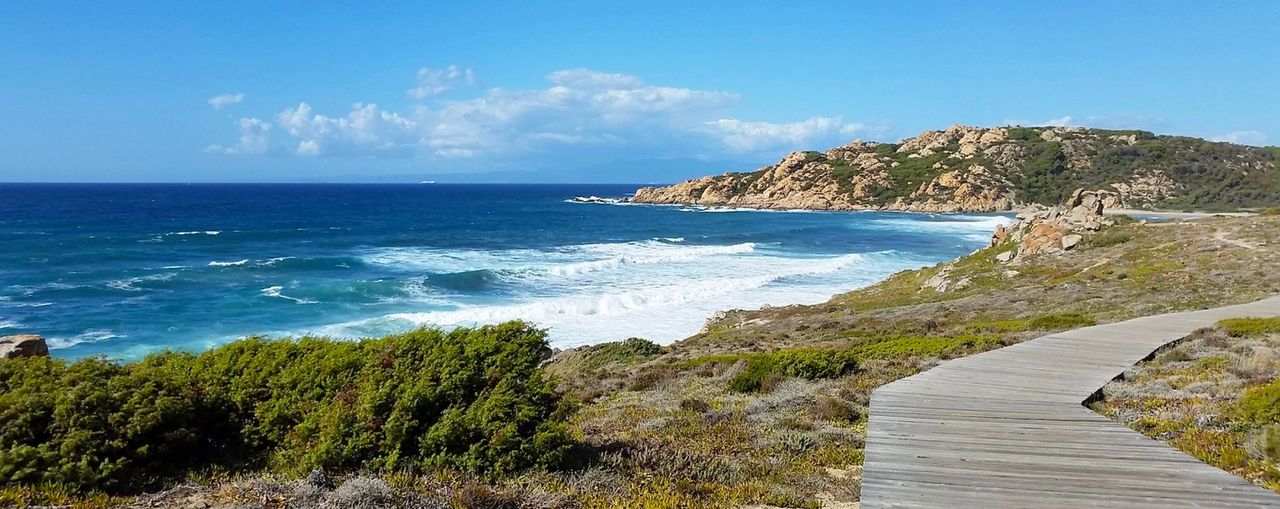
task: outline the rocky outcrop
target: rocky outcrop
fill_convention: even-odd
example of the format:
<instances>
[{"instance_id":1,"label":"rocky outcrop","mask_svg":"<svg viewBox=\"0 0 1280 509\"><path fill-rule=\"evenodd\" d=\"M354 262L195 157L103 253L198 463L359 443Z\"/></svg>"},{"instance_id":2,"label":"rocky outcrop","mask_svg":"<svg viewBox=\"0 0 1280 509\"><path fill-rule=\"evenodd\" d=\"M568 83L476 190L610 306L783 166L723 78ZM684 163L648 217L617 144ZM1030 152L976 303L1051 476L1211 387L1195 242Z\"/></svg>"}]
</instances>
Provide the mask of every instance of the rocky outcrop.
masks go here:
<instances>
[{"instance_id":1,"label":"rocky outcrop","mask_svg":"<svg viewBox=\"0 0 1280 509\"><path fill-rule=\"evenodd\" d=\"M43 337L32 334L23 334L0 337L0 359L7 359L25 357L33 357L42 356L47 357L49 354L48 346Z\"/></svg>"},{"instance_id":2,"label":"rocky outcrop","mask_svg":"<svg viewBox=\"0 0 1280 509\"><path fill-rule=\"evenodd\" d=\"M985 128L956 125L940 131L928 131L895 144L857 141L822 152L793 152L774 164L752 172L703 177L667 187L642 187L631 200L637 203L740 207L773 209L882 210L933 212L986 212L1010 210L1036 204L1053 205L1061 199L1060 190L1086 186L1095 191L1106 207L1154 207L1180 198L1192 185L1177 179L1207 174L1247 175L1272 183L1280 202L1280 176L1274 157L1265 149L1176 137L1160 137L1138 131L1109 131L1071 127L1007 127ZM1176 179L1165 166L1184 167ZM1206 171L1186 171L1203 166Z\"/></svg>"},{"instance_id":3,"label":"rocky outcrop","mask_svg":"<svg viewBox=\"0 0 1280 509\"><path fill-rule=\"evenodd\" d=\"M1095 232L1111 224L1111 219L1104 215L1105 204L1115 196L1113 192L1078 189L1059 207L1042 207L1018 213L1016 222L1010 227L999 226L992 235L991 246L1010 245L1009 249L996 254L996 261L1005 262L1025 259L1031 256L1068 251L1077 247L1084 238L1081 233Z\"/></svg>"}]
</instances>

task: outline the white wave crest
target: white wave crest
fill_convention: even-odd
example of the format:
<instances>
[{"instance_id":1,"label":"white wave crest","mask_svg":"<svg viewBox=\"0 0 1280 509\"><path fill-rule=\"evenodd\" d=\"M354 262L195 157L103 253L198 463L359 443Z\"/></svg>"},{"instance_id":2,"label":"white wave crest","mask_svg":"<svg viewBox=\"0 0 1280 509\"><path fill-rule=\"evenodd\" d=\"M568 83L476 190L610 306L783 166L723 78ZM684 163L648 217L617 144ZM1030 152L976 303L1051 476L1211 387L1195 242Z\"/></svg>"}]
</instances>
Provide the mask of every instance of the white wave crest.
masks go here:
<instances>
[{"instance_id":1,"label":"white wave crest","mask_svg":"<svg viewBox=\"0 0 1280 509\"><path fill-rule=\"evenodd\" d=\"M133 292L142 291L142 288L138 288L132 285L154 281L163 281L171 279L178 274L174 272L163 273L110 281L106 283L106 286L117 290Z\"/></svg>"},{"instance_id":2,"label":"white wave crest","mask_svg":"<svg viewBox=\"0 0 1280 509\"><path fill-rule=\"evenodd\" d=\"M0 320L0 329L15 329L20 328L23 326L18 322L10 320Z\"/></svg>"},{"instance_id":3,"label":"white wave crest","mask_svg":"<svg viewBox=\"0 0 1280 509\"><path fill-rule=\"evenodd\" d=\"M205 231L194 231L172 232L164 234L167 235L188 236L191 235L204 235L215 236L220 234L223 232L212 230Z\"/></svg>"},{"instance_id":4,"label":"white wave crest","mask_svg":"<svg viewBox=\"0 0 1280 509\"><path fill-rule=\"evenodd\" d=\"M756 251L757 243L743 243L728 245L682 245L683 237L634 242L573 245L549 250L456 250L429 248L396 248L380 249L362 258L367 263L416 270L424 270L439 274L484 270L491 270L507 277L522 279L549 275L558 277L573 276L614 269L627 265L645 265L694 262L707 257L748 254Z\"/></svg>"},{"instance_id":5,"label":"white wave crest","mask_svg":"<svg viewBox=\"0 0 1280 509\"><path fill-rule=\"evenodd\" d=\"M603 244L583 247L588 251L606 254L617 252L618 254L606 259L552 266L541 269L547 273L558 276L575 276L587 273L616 268L628 264L642 265L689 262L716 255L729 255L750 253L756 250L756 243L744 243L721 246L676 246L664 243L644 242L642 243L631 243L624 246Z\"/></svg>"},{"instance_id":6,"label":"white wave crest","mask_svg":"<svg viewBox=\"0 0 1280 509\"><path fill-rule=\"evenodd\" d=\"M454 310L413 313L397 313L373 320L406 322L415 325L460 326L520 319L553 325L577 320L624 316L633 312L660 311L698 302L717 302L719 297L751 291L789 277L810 276L835 272L866 260L863 255L851 254L833 258L818 260L805 260L768 273L746 277L721 277L701 280L689 284L678 281L667 281L655 287L629 291L598 294L584 294L512 305L466 307ZM330 328L329 333L345 329L361 329L368 321L343 324Z\"/></svg>"},{"instance_id":7,"label":"white wave crest","mask_svg":"<svg viewBox=\"0 0 1280 509\"><path fill-rule=\"evenodd\" d=\"M109 330L101 329L90 329L78 335L68 338L53 337L48 339L48 345L50 349L62 349L72 347L80 344L91 343L117 338L123 338L128 336L117 334Z\"/></svg>"},{"instance_id":8,"label":"white wave crest","mask_svg":"<svg viewBox=\"0 0 1280 509\"><path fill-rule=\"evenodd\" d=\"M318 302L314 300L297 298L282 294L283 286L273 286L260 290L260 292L264 296L283 299L295 302L299 304L314 304Z\"/></svg>"},{"instance_id":9,"label":"white wave crest","mask_svg":"<svg viewBox=\"0 0 1280 509\"><path fill-rule=\"evenodd\" d=\"M249 262L248 258L236 261L212 261L208 263L208 266L213 267L243 266Z\"/></svg>"}]
</instances>

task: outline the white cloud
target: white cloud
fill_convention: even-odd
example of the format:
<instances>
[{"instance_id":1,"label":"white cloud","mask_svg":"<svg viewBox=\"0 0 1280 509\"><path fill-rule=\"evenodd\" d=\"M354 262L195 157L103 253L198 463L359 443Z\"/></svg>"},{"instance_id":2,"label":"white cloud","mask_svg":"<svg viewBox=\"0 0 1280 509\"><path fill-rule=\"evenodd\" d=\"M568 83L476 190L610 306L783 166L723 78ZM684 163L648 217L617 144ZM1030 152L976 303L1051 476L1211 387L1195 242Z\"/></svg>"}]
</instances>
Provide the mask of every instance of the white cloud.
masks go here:
<instances>
[{"instance_id":1,"label":"white cloud","mask_svg":"<svg viewBox=\"0 0 1280 509\"><path fill-rule=\"evenodd\" d=\"M414 98L423 99L444 93L460 85L474 85L477 81L473 70L469 68L461 68L455 65L450 65L443 69L434 69L426 67L421 68L416 72L417 86L408 90L407 94Z\"/></svg>"},{"instance_id":2,"label":"white cloud","mask_svg":"<svg viewBox=\"0 0 1280 509\"><path fill-rule=\"evenodd\" d=\"M1234 144L1260 146L1264 145L1267 139L1266 135L1260 131L1252 130L1239 130L1210 137L1212 141L1233 143Z\"/></svg>"},{"instance_id":3,"label":"white cloud","mask_svg":"<svg viewBox=\"0 0 1280 509\"><path fill-rule=\"evenodd\" d=\"M1044 122L1043 125L1047 126L1062 127L1071 127L1079 124L1073 123L1073 117L1069 115L1049 120Z\"/></svg>"},{"instance_id":4,"label":"white cloud","mask_svg":"<svg viewBox=\"0 0 1280 509\"><path fill-rule=\"evenodd\" d=\"M380 152L396 152L417 142L417 123L394 113L379 109L376 104L356 103L345 117L330 117L320 114L313 114L309 103L303 102L294 108L287 108L277 115L277 123L289 133L300 140L296 152L300 155L358 155Z\"/></svg>"},{"instance_id":5,"label":"white cloud","mask_svg":"<svg viewBox=\"0 0 1280 509\"><path fill-rule=\"evenodd\" d=\"M307 101L283 110L276 116L277 136L287 137L278 145L296 147L289 151L299 156L411 156L444 161L487 163L500 160L537 164L559 163L568 157L595 157L599 160L687 156L772 158L788 150L825 147L843 143L860 133L883 132L836 117L818 116L790 124L737 119L729 111L741 98L732 92L652 85L635 76L582 69L558 70L547 75L547 87L530 89L491 88L467 99L443 99L436 96L456 85L475 82L470 70L453 66L443 69L422 69L417 76L418 87L409 94L426 100L402 112L388 111L374 104L356 103L348 112L336 115L315 112Z\"/></svg>"},{"instance_id":6,"label":"white cloud","mask_svg":"<svg viewBox=\"0 0 1280 509\"><path fill-rule=\"evenodd\" d=\"M230 154L258 154L266 152L269 146L268 136L272 126L271 124L256 118L240 118L238 122L240 137L235 145L225 147L218 145L211 145L205 148L205 152L216 152Z\"/></svg>"},{"instance_id":7,"label":"white cloud","mask_svg":"<svg viewBox=\"0 0 1280 509\"><path fill-rule=\"evenodd\" d=\"M1066 115L1038 122L1030 122L1025 120L1005 119L1003 125L1066 127L1086 127L1104 129L1138 129L1152 131L1157 131L1168 126L1166 120L1159 117L1137 116L1085 116Z\"/></svg>"},{"instance_id":8,"label":"white cloud","mask_svg":"<svg viewBox=\"0 0 1280 509\"><path fill-rule=\"evenodd\" d=\"M719 139L731 150L742 152L760 152L798 147L813 147L822 148L819 143L836 137L847 138L862 133L869 133L873 130L862 124L845 122L839 118L817 116L800 122L790 123L748 122L735 119L722 119L707 123Z\"/></svg>"},{"instance_id":9,"label":"white cloud","mask_svg":"<svg viewBox=\"0 0 1280 509\"><path fill-rule=\"evenodd\" d=\"M228 93L226 94L222 94L208 99L207 102L214 110L219 110L225 107L239 103L243 101L245 97L245 93L238 93L232 94Z\"/></svg>"}]
</instances>

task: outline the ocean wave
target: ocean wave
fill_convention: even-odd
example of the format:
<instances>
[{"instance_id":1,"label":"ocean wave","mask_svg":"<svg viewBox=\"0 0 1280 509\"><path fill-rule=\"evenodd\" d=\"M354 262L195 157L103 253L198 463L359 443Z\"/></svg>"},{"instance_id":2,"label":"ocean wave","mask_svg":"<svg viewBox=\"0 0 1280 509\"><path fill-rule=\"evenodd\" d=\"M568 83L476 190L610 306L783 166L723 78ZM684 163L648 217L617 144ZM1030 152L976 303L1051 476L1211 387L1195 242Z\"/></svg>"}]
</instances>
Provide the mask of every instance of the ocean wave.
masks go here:
<instances>
[{"instance_id":1,"label":"ocean wave","mask_svg":"<svg viewBox=\"0 0 1280 509\"><path fill-rule=\"evenodd\" d=\"M873 228L916 232L958 234L969 240L987 240L998 225L1009 226L1014 220L1012 216L999 215L929 214L909 217L878 218L868 222L865 226Z\"/></svg>"},{"instance_id":2,"label":"ocean wave","mask_svg":"<svg viewBox=\"0 0 1280 509\"><path fill-rule=\"evenodd\" d=\"M299 304L314 304L318 302L314 300L297 298L282 294L283 286L272 286L270 287L261 289L260 292L264 296L283 299L295 302Z\"/></svg>"},{"instance_id":3,"label":"ocean wave","mask_svg":"<svg viewBox=\"0 0 1280 509\"><path fill-rule=\"evenodd\" d=\"M682 245L684 239L678 237L622 243L583 244L544 250L454 250L431 248L393 248L381 249L362 257L366 263L417 270L424 270L442 276L486 270L503 277L515 279L525 279L548 276L564 277L615 269L627 265L646 265L691 262L714 256L749 254L756 250L758 243L742 243L726 245Z\"/></svg>"},{"instance_id":4,"label":"ocean wave","mask_svg":"<svg viewBox=\"0 0 1280 509\"><path fill-rule=\"evenodd\" d=\"M106 286L115 290L134 292L143 290L143 288L139 288L133 285L144 283L158 281L166 281L176 276L177 272L167 272L163 273L109 281Z\"/></svg>"},{"instance_id":5,"label":"ocean wave","mask_svg":"<svg viewBox=\"0 0 1280 509\"><path fill-rule=\"evenodd\" d=\"M296 257L288 256L283 257L277 257L268 259L258 263L258 265L267 266L271 266L275 265L280 262L293 259Z\"/></svg>"},{"instance_id":6,"label":"ocean wave","mask_svg":"<svg viewBox=\"0 0 1280 509\"><path fill-rule=\"evenodd\" d=\"M17 329L23 326L18 322L10 320L0 320L0 329Z\"/></svg>"},{"instance_id":7,"label":"ocean wave","mask_svg":"<svg viewBox=\"0 0 1280 509\"><path fill-rule=\"evenodd\" d=\"M116 338L123 338L128 336L118 334L112 331L104 329L90 329L78 335L69 338L55 337L48 338L47 342L50 349L63 349L86 343L93 343Z\"/></svg>"},{"instance_id":8,"label":"ocean wave","mask_svg":"<svg viewBox=\"0 0 1280 509\"><path fill-rule=\"evenodd\" d=\"M418 325L457 326L490 323L514 319L521 319L539 322L566 317L589 317L617 315L637 310L673 307L713 297L753 290L783 279L801 276L811 276L835 272L867 259L862 254L851 254L799 264L770 273L747 277L719 278L707 279L688 284L675 283L632 291L600 294L579 295L515 305L470 307L455 310L389 314L383 318L403 321Z\"/></svg>"},{"instance_id":9,"label":"ocean wave","mask_svg":"<svg viewBox=\"0 0 1280 509\"><path fill-rule=\"evenodd\" d=\"M54 304L51 302L19 302L7 301L5 306L12 307L40 308L45 307L51 306Z\"/></svg>"},{"instance_id":10,"label":"ocean wave","mask_svg":"<svg viewBox=\"0 0 1280 509\"><path fill-rule=\"evenodd\" d=\"M577 196L570 199L562 200L566 203L593 204L624 205L628 205L630 203L621 198L601 197L593 195L591 196Z\"/></svg>"},{"instance_id":11,"label":"ocean wave","mask_svg":"<svg viewBox=\"0 0 1280 509\"><path fill-rule=\"evenodd\" d=\"M664 243L648 242L622 244L600 244L583 246L585 250L608 254L618 253L609 258L554 266L537 269L556 276L575 276L587 273L611 269L630 264L641 265L676 263L695 261L709 256L742 254L754 252L756 248L756 243L742 243L730 245L690 246L676 246Z\"/></svg>"},{"instance_id":12,"label":"ocean wave","mask_svg":"<svg viewBox=\"0 0 1280 509\"><path fill-rule=\"evenodd\" d=\"M165 235L187 236L192 235L203 235L214 236L218 235L222 233L222 231L210 230L204 231L194 231L172 232L164 234Z\"/></svg>"},{"instance_id":13,"label":"ocean wave","mask_svg":"<svg viewBox=\"0 0 1280 509\"><path fill-rule=\"evenodd\" d=\"M249 262L248 258L236 261L212 261L208 263L208 266L213 267L220 267L241 266L245 265Z\"/></svg>"}]
</instances>

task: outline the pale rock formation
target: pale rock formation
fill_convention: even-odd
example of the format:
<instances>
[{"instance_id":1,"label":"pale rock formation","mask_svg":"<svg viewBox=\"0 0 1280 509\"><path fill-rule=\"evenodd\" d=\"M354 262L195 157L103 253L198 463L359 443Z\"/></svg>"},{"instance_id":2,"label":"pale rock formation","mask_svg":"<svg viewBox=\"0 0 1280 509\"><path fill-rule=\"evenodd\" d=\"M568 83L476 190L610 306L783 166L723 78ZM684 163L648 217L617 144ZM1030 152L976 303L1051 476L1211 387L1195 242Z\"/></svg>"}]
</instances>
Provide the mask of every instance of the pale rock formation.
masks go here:
<instances>
[{"instance_id":1,"label":"pale rock formation","mask_svg":"<svg viewBox=\"0 0 1280 509\"><path fill-rule=\"evenodd\" d=\"M47 343L42 336L31 334L23 334L0 337L0 359L8 359L24 357L47 357L49 354Z\"/></svg>"}]
</instances>

